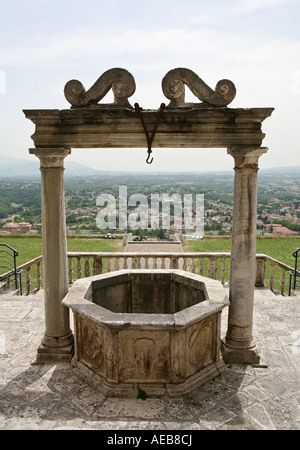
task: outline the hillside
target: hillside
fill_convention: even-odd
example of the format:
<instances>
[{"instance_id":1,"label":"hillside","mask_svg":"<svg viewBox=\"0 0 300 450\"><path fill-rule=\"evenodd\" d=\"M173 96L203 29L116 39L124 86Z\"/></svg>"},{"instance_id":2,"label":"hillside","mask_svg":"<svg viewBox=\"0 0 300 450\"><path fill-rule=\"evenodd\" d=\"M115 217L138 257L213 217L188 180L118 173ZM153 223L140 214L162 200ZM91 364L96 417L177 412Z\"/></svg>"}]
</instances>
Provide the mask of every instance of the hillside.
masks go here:
<instances>
[{"instance_id":1,"label":"hillside","mask_svg":"<svg viewBox=\"0 0 300 450\"><path fill-rule=\"evenodd\" d=\"M152 195L166 195L169 199L170 221L175 223L175 207L170 198L175 195L183 200L187 194L192 197L194 219L197 212L195 208L195 200L198 193L204 197L204 206L205 234L220 235L230 235L232 218L234 175L233 171L216 172L144 173L110 172L96 170L71 162L66 167L65 185L66 219L68 231L74 233L99 233L96 218L105 205L97 200L103 194L115 198L116 222L114 230L118 228L120 192L121 187L127 191L127 214L133 213L138 207L137 195L142 195L148 203L148 212L152 205ZM259 170L258 176L257 226L259 234L300 235L300 166ZM0 228L11 221L31 223L35 231L40 232L41 214L41 197L40 174L37 161L19 161L13 169L16 176L9 176L9 169L16 160L10 158L5 160L1 168L1 174L6 170L6 177L0 176ZM145 226L136 226L145 230L142 236L156 237ZM28 175L35 170L35 175Z\"/></svg>"}]
</instances>

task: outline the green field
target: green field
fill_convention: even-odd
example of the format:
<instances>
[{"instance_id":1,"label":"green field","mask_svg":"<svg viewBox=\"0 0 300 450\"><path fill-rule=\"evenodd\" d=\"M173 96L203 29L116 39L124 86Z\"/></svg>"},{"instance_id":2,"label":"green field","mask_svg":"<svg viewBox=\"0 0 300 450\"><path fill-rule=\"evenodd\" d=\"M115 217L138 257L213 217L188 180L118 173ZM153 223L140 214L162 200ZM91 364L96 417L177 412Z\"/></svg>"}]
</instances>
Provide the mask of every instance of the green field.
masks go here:
<instances>
[{"instance_id":1,"label":"green field","mask_svg":"<svg viewBox=\"0 0 300 450\"><path fill-rule=\"evenodd\" d=\"M261 253L269 256L289 266L294 267L295 260L292 254L296 249L300 247L300 238L293 238L289 237L285 238L279 237L262 237L258 236L256 243L256 254ZM231 237L223 237L221 238L207 238L200 241L187 241L186 246L186 251L195 252L230 252L231 242ZM281 280L282 272L280 267L274 267L274 280L273 289L274 289L280 292L281 288ZM265 265L265 282L266 286L270 287L270 273L271 267L269 261ZM229 281L229 260L226 260L226 272L225 281ZM288 294L288 273L286 271L284 293ZM218 267L218 273L217 278L220 279L220 267ZM204 266L204 270L207 270L207 260Z\"/></svg>"},{"instance_id":2,"label":"green field","mask_svg":"<svg viewBox=\"0 0 300 450\"><path fill-rule=\"evenodd\" d=\"M293 266L294 260L292 253L296 248L300 247L300 238L264 237L257 237L257 253L263 253L286 264ZM109 240L105 239L68 236L67 241L68 251L89 252L119 252L123 251L122 244L122 239ZM0 236L0 243L6 243L17 250L19 252L18 261L18 266L37 257L42 254L42 242L40 236ZM186 251L191 252L230 252L231 242L231 237L213 238L209 237L199 241L188 240L186 246Z\"/></svg>"},{"instance_id":3,"label":"green field","mask_svg":"<svg viewBox=\"0 0 300 450\"><path fill-rule=\"evenodd\" d=\"M258 236L256 243L256 253L262 253L267 255L288 265L293 266L294 264L294 259L292 255L293 251L300 247L300 237L262 237ZM231 237L224 237L220 238L216 237L217 238L205 238L199 241L187 241L186 251L195 252L230 252L231 244Z\"/></svg>"},{"instance_id":4,"label":"green field","mask_svg":"<svg viewBox=\"0 0 300 450\"><path fill-rule=\"evenodd\" d=\"M6 243L18 251L17 264L19 266L41 255L42 255L42 241L41 236L0 236L0 243ZM97 238L93 239L89 238L72 236L67 238L67 247L69 252L114 252L123 251L122 244L122 239L101 239Z\"/></svg>"},{"instance_id":5,"label":"green field","mask_svg":"<svg viewBox=\"0 0 300 450\"><path fill-rule=\"evenodd\" d=\"M292 255L293 251L300 246L300 238L257 237L257 253L263 253L275 259L292 267L294 266L294 259ZM107 239L72 236L67 238L67 247L69 252L122 252L124 248L122 246L122 239ZM6 243L18 251L17 264L19 266L41 255L42 253L42 241L40 236L4 236L0 238L0 242ZM186 241L186 252L230 252L231 242L231 237L208 237L198 241ZM275 266L274 277L274 288L280 290L281 269ZM265 283L269 286L270 268L270 263L266 263ZM226 262L226 272L225 281L229 281L229 258ZM73 268L75 280L77 271L76 264L76 257L73 260ZM208 260L204 260L204 274L206 276ZM218 266L218 279L220 279L220 260ZM285 292L288 288L288 280L286 277ZM196 264L196 271L199 271L199 260ZM90 259L90 268L91 274L93 261ZM103 269L106 270L106 266L107 262L105 260ZM33 274L33 285L37 284L35 283ZM25 271L23 277L25 277Z\"/></svg>"}]
</instances>

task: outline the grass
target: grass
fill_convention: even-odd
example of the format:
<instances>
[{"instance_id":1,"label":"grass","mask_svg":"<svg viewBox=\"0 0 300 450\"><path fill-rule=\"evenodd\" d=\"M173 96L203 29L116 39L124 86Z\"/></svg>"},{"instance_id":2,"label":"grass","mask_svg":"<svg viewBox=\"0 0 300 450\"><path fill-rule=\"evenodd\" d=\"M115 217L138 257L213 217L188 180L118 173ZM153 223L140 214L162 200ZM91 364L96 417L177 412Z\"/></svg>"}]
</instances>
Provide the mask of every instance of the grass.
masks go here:
<instances>
[{"instance_id":1,"label":"grass","mask_svg":"<svg viewBox=\"0 0 300 450\"><path fill-rule=\"evenodd\" d=\"M41 255L42 253L42 244L41 237L31 236L0 236L0 243L5 243L15 249L19 254L17 257L17 265L19 266Z\"/></svg>"},{"instance_id":2,"label":"grass","mask_svg":"<svg viewBox=\"0 0 300 450\"><path fill-rule=\"evenodd\" d=\"M67 236L67 249L71 252L123 252L122 239L111 239L91 238L72 236ZM18 251L17 264L19 266L36 258L42 255L42 240L41 236L0 236L0 243L6 243ZM30 271L31 283L31 291L37 287L37 279L36 266ZM73 266L74 276L77 277L77 263L76 258L73 258ZM25 289L26 283L26 271L22 271L22 280L23 290ZM93 261L91 258L89 262L90 268L90 273L92 276L93 270ZM82 257L81 266L82 275L84 273L84 260ZM43 264L40 268L41 277L43 278ZM104 265L104 270L105 270L107 262L105 260Z\"/></svg>"},{"instance_id":3,"label":"grass","mask_svg":"<svg viewBox=\"0 0 300 450\"><path fill-rule=\"evenodd\" d=\"M300 247L300 237L296 238L292 237L259 237L257 239L257 253L262 253L293 267L294 261L292 254L294 250ZM67 245L68 251L77 252L123 252L122 239L110 240L106 239L92 238L72 236L68 236L67 241ZM41 236L0 236L0 242L6 243L18 251L17 264L19 266L41 255L42 253L42 243ZM187 241L186 247L186 251L191 252L230 252L231 246L231 237L209 237L199 241ZM281 268L276 267L274 273L275 281L274 288L280 289ZM270 268L269 262L267 263L265 280L267 285L269 280ZM229 260L226 260L226 274L225 281L228 281L229 267ZM73 259L73 265L74 275L76 275L76 259ZM204 263L204 274L206 274L207 268L207 259ZM220 266L218 269L218 279L220 279ZM92 259L89 266L92 274Z\"/></svg>"},{"instance_id":4,"label":"grass","mask_svg":"<svg viewBox=\"0 0 300 450\"><path fill-rule=\"evenodd\" d=\"M300 238L295 237L262 237L258 236L256 243L256 253L262 253L293 267L294 261L292 254L294 250L300 247ZM230 252L231 246L231 237L224 237L220 238L216 237L217 238L205 238L199 241L187 241L186 251L193 252Z\"/></svg>"},{"instance_id":5,"label":"grass","mask_svg":"<svg viewBox=\"0 0 300 450\"><path fill-rule=\"evenodd\" d=\"M292 253L296 248L300 247L300 238L270 237L257 237L257 253L263 253L288 265L293 266L294 260ZM122 251L122 239L111 240L105 239L68 236L67 241L67 245L68 251L76 252L115 252ZM18 266L37 257L42 254L42 243L41 236L0 236L0 243L6 243L16 249L20 253L17 260ZM186 251L191 252L230 252L231 246L231 237L225 237L219 238L217 237L212 237L197 241L187 241Z\"/></svg>"},{"instance_id":6,"label":"grass","mask_svg":"<svg viewBox=\"0 0 300 450\"><path fill-rule=\"evenodd\" d=\"M256 253L263 253L281 262L293 267L295 261L292 255L293 251L300 247L300 238L288 237L264 237L258 236L256 243ZM214 238L205 238L200 241L187 241L186 250L192 252L230 252L231 244L231 237L224 237L220 238L216 237ZM282 272L279 267L274 267L274 281L273 288L280 291L280 287ZM266 262L265 271L265 284L270 287L270 264ZM229 261L226 259L226 272L225 281L229 281ZM288 291L288 275L286 272L285 293ZM204 265L204 274L206 273L207 267L207 260ZM220 266L218 269L218 279L220 279Z\"/></svg>"},{"instance_id":7,"label":"grass","mask_svg":"<svg viewBox=\"0 0 300 450\"><path fill-rule=\"evenodd\" d=\"M42 255L42 241L41 236L0 236L0 243L5 243L17 250L19 254L17 258L17 262L18 266L23 264L41 255ZM67 245L68 251L77 252L115 252L122 251L122 239L109 240L96 238L94 239L82 237L68 236L67 239Z\"/></svg>"}]
</instances>

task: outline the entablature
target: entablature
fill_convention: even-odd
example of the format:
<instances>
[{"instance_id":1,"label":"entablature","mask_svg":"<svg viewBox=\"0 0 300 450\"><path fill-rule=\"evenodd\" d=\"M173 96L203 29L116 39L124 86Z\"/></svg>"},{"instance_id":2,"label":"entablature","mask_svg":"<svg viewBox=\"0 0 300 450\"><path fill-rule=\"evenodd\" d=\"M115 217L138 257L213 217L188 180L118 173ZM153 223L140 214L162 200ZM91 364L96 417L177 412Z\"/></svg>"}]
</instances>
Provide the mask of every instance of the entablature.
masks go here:
<instances>
[{"instance_id":1,"label":"entablature","mask_svg":"<svg viewBox=\"0 0 300 450\"><path fill-rule=\"evenodd\" d=\"M224 79L219 81L213 91L197 74L188 69L179 68L169 71L162 80L162 89L165 97L171 101L167 106L162 104L159 110L142 109L137 103L132 107L127 99L135 93L135 82L133 77L126 69L114 68L101 75L91 88L86 91L81 82L77 80L70 80L66 85L64 91L66 99L71 105L70 109L32 110L28 109L24 110L25 116L35 124L35 133L31 136L36 147L77 148L139 148L147 146L150 152L152 147L177 148L197 148L201 147L212 148L243 146L260 146L265 135L261 129L262 122L271 115L274 108L228 108L228 104L236 97L236 86L229 80ZM201 102L185 103L185 87L186 85ZM114 95L114 104L100 104L99 102L111 88ZM151 144L148 143L151 134Z\"/></svg>"},{"instance_id":2,"label":"entablature","mask_svg":"<svg viewBox=\"0 0 300 450\"><path fill-rule=\"evenodd\" d=\"M143 128L134 108L122 108L111 107L107 108L83 108L64 110L24 110L25 116L35 124L35 133L31 136L36 147L100 148L136 148L145 147L146 140ZM195 148L199 147L216 148L236 146L260 146L265 135L261 128L262 122L271 115L274 108L203 108L186 108L167 108L163 111L158 128L156 132L152 147L177 148ZM155 126L157 110L142 110L142 112L146 126L151 131Z\"/></svg>"}]
</instances>

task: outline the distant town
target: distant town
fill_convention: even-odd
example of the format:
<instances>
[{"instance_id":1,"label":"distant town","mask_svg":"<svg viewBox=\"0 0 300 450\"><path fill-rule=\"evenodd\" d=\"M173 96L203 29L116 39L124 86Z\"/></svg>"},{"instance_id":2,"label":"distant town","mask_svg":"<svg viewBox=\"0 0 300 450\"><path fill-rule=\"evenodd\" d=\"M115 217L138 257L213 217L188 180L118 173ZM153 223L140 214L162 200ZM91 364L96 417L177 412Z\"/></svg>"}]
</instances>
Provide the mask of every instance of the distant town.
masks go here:
<instances>
[{"instance_id":1,"label":"distant town","mask_svg":"<svg viewBox=\"0 0 300 450\"><path fill-rule=\"evenodd\" d=\"M65 182L66 221L68 234L79 234L102 235L108 237L126 232L132 232L136 239L174 239L174 235L179 232L199 239L205 235L230 235L232 224L233 190L233 173L228 172L204 173L158 173L154 175L117 173L112 176L104 173L99 176L76 176L66 177ZM260 170L258 180L257 235L300 236L300 170L283 169ZM0 202L0 235L12 234L31 235L41 233L41 203L39 178L0 178L1 197ZM120 187L126 187L127 197L138 195L151 203L152 196L164 193L168 199L168 210L160 209L155 228L151 222L151 217L145 220L138 211L139 201L127 206L127 217L121 215L119 201ZM200 194L204 199L203 221L204 225L202 234L185 229L185 216L178 217L172 199L189 197L194 199L190 211L190 220L195 220L196 211L195 197ZM100 207L96 200L103 194L116 200L115 207L107 213L107 226L102 228L97 223L97 216L104 211L104 202ZM126 221L131 213L131 218L136 215L135 227ZM168 227L164 226L165 214L169 214L170 220ZM116 222L111 222L112 217ZM114 223L115 227L110 227Z\"/></svg>"}]
</instances>

